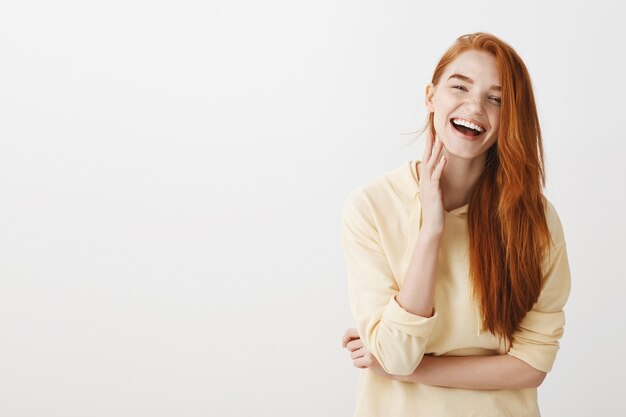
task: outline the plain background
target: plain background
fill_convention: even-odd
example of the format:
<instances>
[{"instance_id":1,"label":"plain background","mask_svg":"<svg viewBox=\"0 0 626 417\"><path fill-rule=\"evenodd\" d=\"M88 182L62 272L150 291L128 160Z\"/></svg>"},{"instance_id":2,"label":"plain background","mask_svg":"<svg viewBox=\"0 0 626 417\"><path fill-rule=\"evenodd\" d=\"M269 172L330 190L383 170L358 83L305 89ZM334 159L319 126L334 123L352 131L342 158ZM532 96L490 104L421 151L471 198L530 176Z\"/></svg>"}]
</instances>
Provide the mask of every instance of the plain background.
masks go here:
<instances>
[{"instance_id":1,"label":"plain background","mask_svg":"<svg viewBox=\"0 0 626 417\"><path fill-rule=\"evenodd\" d=\"M0 416L350 416L353 410L358 373L339 341L345 329L352 326L343 258L339 247L339 215L345 196L355 187L422 154L423 140L406 144L425 120L424 89L440 56L458 35L478 31L491 32L512 45L525 61L531 74L544 135L548 182L546 192L564 224L572 274L572 292L566 308L567 327L554 368L538 391L543 416L617 416L623 413L624 373L624 256L626 228L624 181L626 177L624 119L626 92L623 19L616 2L388 1L92 1L2 2L0 16Z\"/></svg>"}]
</instances>

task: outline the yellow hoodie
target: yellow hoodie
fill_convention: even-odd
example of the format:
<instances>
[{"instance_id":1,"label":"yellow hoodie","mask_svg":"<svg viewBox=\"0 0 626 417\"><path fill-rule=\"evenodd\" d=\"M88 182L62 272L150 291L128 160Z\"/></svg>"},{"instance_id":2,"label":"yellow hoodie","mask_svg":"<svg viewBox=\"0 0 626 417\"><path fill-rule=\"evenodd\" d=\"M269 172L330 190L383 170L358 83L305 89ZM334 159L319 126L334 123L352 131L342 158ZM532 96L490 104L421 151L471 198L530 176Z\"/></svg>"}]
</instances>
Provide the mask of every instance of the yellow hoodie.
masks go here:
<instances>
[{"instance_id":1,"label":"yellow hoodie","mask_svg":"<svg viewBox=\"0 0 626 417\"><path fill-rule=\"evenodd\" d=\"M455 356L469 356L509 354L544 372L550 372L556 356L565 321L563 308L570 293L570 273L563 230L558 216L552 204L546 199L546 217L554 244L546 254L543 265L544 282L538 302L525 316L509 347L491 333L482 331L479 311L470 291L467 222L467 204L445 213L445 225L440 244L433 316L427 318L407 312L394 299L403 282L421 226L421 210L416 161L409 161L355 189L347 196L342 211L341 245L346 263L350 303L357 330L364 344L389 374L409 375L417 368L424 354ZM442 387L392 380L365 369L360 373L355 417L392 417L415 416L423 417L495 416L539 416L536 388L525 389L477 390Z\"/></svg>"}]
</instances>

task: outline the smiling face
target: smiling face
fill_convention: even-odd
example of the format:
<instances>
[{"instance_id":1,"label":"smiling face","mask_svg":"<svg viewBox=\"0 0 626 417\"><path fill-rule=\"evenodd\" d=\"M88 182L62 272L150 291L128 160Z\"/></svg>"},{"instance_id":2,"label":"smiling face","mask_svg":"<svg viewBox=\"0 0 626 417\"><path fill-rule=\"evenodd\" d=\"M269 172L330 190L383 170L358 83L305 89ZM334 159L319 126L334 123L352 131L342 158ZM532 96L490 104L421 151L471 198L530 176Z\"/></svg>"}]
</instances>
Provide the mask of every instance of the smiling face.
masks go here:
<instances>
[{"instance_id":1,"label":"smiling face","mask_svg":"<svg viewBox=\"0 0 626 417\"><path fill-rule=\"evenodd\" d=\"M444 154L461 158L472 159L484 155L497 139L500 114L500 102L501 98L499 74L495 57L487 52L475 50L466 50L447 66L436 86L429 83L426 89L426 104L428 111L434 113L434 125L438 140L442 141L445 149Z\"/></svg>"}]
</instances>

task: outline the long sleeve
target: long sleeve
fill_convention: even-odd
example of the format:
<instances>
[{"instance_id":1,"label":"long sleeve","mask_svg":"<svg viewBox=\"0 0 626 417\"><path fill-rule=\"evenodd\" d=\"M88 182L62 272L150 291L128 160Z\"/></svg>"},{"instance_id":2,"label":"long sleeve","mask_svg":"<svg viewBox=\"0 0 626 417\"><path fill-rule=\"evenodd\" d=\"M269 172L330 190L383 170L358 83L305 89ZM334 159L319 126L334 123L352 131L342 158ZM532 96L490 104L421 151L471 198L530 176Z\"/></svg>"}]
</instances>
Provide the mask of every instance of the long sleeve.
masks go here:
<instances>
[{"instance_id":1,"label":"long sleeve","mask_svg":"<svg viewBox=\"0 0 626 417\"><path fill-rule=\"evenodd\" d=\"M350 304L358 332L364 344L378 361L386 372L397 375L410 375L419 364L424 354L427 342L438 317L436 307L433 317L423 317L407 312L397 302L395 297L399 290L385 252L382 247L370 200L361 189L348 195L342 211L341 245L346 263Z\"/></svg>"},{"instance_id":2,"label":"long sleeve","mask_svg":"<svg viewBox=\"0 0 626 417\"><path fill-rule=\"evenodd\" d=\"M543 286L538 300L521 322L519 330L514 333L511 347L507 353L522 360L537 369L547 373L551 370L559 348L559 340L564 333L565 315L563 308L570 294L571 282L569 265L566 247L560 222L551 204L549 217L554 225L554 245L544 258L543 269Z\"/></svg>"}]
</instances>

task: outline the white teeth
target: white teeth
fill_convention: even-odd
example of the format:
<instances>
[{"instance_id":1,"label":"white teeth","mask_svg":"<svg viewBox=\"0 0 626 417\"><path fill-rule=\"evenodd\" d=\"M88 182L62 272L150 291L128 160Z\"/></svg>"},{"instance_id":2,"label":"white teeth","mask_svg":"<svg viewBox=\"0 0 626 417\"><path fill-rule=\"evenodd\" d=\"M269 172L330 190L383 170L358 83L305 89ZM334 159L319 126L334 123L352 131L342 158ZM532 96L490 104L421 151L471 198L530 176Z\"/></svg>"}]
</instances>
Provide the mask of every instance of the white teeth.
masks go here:
<instances>
[{"instance_id":1,"label":"white teeth","mask_svg":"<svg viewBox=\"0 0 626 417\"><path fill-rule=\"evenodd\" d=\"M456 118L452 120L453 122L454 123L458 125L462 125L466 127L471 128L479 132L483 132L485 129L480 126L460 118Z\"/></svg>"}]
</instances>

